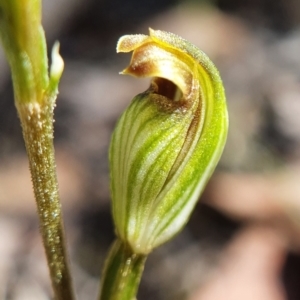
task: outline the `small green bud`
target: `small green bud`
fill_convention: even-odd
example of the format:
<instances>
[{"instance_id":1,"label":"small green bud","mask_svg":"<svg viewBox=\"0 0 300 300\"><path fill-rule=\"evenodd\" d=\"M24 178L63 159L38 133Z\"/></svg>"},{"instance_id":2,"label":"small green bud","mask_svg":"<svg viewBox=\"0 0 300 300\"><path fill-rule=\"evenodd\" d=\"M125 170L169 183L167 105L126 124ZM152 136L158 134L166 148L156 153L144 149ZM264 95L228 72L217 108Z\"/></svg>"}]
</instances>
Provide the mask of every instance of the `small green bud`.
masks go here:
<instances>
[{"instance_id":1,"label":"small green bud","mask_svg":"<svg viewBox=\"0 0 300 300\"><path fill-rule=\"evenodd\" d=\"M199 197L216 166L222 153L226 140L228 121L224 89L217 69L204 53L188 42L173 34L161 31L150 30L150 36L142 35L125 35L118 41L117 52L133 52L130 64L122 73L140 77L153 77L149 89L134 98L119 120L112 137L110 148L110 167L113 216L118 236L138 254L147 254L154 248L168 240L180 231L186 223Z\"/></svg>"}]
</instances>

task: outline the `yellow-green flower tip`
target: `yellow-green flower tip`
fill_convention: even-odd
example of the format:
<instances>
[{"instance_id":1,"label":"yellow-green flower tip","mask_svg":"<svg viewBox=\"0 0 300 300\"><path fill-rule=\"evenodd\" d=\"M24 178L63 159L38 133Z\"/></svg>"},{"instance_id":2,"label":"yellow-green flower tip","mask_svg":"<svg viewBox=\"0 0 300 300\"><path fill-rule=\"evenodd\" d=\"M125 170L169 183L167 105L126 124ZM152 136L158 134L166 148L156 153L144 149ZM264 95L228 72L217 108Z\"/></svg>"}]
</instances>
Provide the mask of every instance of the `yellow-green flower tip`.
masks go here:
<instances>
[{"instance_id":1,"label":"yellow-green flower tip","mask_svg":"<svg viewBox=\"0 0 300 300\"><path fill-rule=\"evenodd\" d=\"M110 148L110 167L113 216L118 236L133 249L135 253L146 254L178 233L186 223L199 197L216 166L222 153L227 136L228 120L224 89L217 69L205 54L187 41L171 33L150 29L150 35L128 35L121 37L116 48L118 52L133 52L130 64L122 73L140 77L152 77L150 88L134 98L119 120L112 137Z\"/></svg>"}]
</instances>

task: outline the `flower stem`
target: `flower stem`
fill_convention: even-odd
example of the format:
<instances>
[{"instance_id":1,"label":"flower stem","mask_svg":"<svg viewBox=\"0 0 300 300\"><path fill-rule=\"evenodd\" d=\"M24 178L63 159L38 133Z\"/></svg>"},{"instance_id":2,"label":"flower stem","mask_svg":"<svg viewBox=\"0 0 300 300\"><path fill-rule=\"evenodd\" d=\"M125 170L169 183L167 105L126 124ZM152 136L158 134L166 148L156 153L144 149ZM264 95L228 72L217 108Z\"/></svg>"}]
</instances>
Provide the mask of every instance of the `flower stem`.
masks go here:
<instances>
[{"instance_id":1,"label":"flower stem","mask_svg":"<svg viewBox=\"0 0 300 300\"><path fill-rule=\"evenodd\" d=\"M113 244L108 255L104 269L102 280L101 289L99 300L131 300L135 299L136 295L143 271L147 256L133 253L131 249L125 244L121 240L117 239Z\"/></svg>"},{"instance_id":2,"label":"flower stem","mask_svg":"<svg viewBox=\"0 0 300 300\"><path fill-rule=\"evenodd\" d=\"M71 278L68 265L62 218L61 206L58 193L58 186L54 153L53 138L53 114L59 81L63 71L63 61L59 54L59 46L57 42L54 46L52 53L52 64L49 70L45 35L41 23L41 0L0 0L0 39L2 43L11 68L14 90L15 103L20 119L26 148L28 156L34 191L40 223L40 227L53 287L55 300L74 300Z\"/></svg>"},{"instance_id":3,"label":"flower stem","mask_svg":"<svg viewBox=\"0 0 300 300\"><path fill-rule=\"evenodd\" d=\"M53 143L53 104L49 100L39 104L23 104L17 105L22 127L27 153L29 158L29 162L37 208L40 221L40 227L53 287L56 300L70 300L74 299L71 278L69 270L65 245L64 229L63 229L61 205L59 199Z\"/></svg>"}]
</instances>

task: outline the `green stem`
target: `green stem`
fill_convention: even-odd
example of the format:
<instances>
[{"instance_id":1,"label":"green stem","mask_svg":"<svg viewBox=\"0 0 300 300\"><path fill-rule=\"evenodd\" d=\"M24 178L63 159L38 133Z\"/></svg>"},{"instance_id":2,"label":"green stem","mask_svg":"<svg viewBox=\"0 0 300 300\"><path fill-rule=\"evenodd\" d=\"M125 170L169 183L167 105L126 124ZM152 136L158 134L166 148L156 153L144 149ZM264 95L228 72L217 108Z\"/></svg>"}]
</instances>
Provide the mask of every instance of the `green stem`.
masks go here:
<instances>
[{"instance_id":1,"label":"green stem","mask_svg":"<svg viewBox=\"0 0 300 300\"><path fill-rule=\"evenodd\" d=\"M131 300L135 299L147 256L137 254L133 253L131 249L125 244L121 240L117 239L113 244L108 255L104 269L102 280L101 289L99 300Z\"/></svg>"},{"instance_id":2,"label":"green stem","mask_svg":"<svg viewBox=\"0 0 300 300\"><path fill-rule=\"evenodd\" d=\"M35 196L40 222L40 227L56 300L70 300L74 299L70 274L67 259L60 201L59 199L53 141L53 113L59 80L63 71L63 61L59 54L59 45L55 43L52 53L52 64L49 73L48 66L47 49L45 35L41 23L41 0L0 0L0 39L2 43L11 68L14 90L15 102L21 122L25 144L28 156Z\"/></svg>"},{"instance_id":3,"label":"green stem","mask_svg":"<svg viewBox=\"0 0 300 300\"><path fill-rule=\"evenodd\" d=\"M53 287L56 300L70 300L74 299L71 279L68 264L65 246L64 230L63 228L61 206L59 198L53 143L53 101L46 99L41 103L29 103L17 105L23 131L23 135L29 159L30 168L34 190L40 222L40 227Z\"/></svg>"}]
</instances>

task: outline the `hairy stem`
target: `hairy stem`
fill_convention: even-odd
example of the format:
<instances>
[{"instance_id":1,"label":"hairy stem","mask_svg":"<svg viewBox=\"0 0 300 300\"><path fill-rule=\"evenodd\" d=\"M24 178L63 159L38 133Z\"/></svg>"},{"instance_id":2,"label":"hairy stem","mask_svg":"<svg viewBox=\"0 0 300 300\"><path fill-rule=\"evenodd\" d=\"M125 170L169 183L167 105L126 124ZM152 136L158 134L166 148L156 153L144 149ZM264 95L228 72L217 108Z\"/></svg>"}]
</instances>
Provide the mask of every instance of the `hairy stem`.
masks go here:
<instances>
[{"instance_id":1,"label":"hairy stem","mask_svg":"<svg viewBox=\"0 0 300 300\"><path fill-rule=\"evenodd\" d=\"M31 174L40 222L40 228L49 268L54 292L56 300L70 300L74 299L71 278L69 270L65 246L64 229L63 229L61 205L59 198L53 142L53 102L48 100L41 103L19 104L17 107L21 121L25 143L29 160Z\"/></svg>"},{"instance_id":2,"label":"hairy stem","mask_svg":"<svg viewBox=\"0 0 300 300\"><path fill-rule=\"evenodd\" d=\"M59 53L59 44L55 44L52 51L52 64L49 70L45 35L41 23L41 0L0 0L0 38L11 69L14 91L15 103L20 119L23 131L23 135L29 160L31 174L39 218L41 232L56 300L69 300L74 299L70 274L68 266L62 218L61 206L58 193L58 186L54 153L53 138L53 112L59 81L63 71L63 61Z\"/></svg>"}]
</instances>

